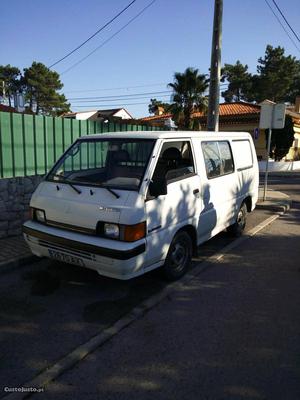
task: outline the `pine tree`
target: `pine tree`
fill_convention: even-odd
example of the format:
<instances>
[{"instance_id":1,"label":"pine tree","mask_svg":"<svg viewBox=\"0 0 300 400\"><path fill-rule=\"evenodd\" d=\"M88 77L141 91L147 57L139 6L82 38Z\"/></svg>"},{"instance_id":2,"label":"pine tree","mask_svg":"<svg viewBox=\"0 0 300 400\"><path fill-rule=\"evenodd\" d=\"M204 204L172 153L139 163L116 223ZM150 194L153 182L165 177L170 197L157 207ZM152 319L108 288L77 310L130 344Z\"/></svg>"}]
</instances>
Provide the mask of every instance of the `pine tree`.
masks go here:
<instances>
[{"instance_id":1,"label":"pine tree","mask_svg":"<svg viewBox=\"0 0 300 400\"><path fill-rule=\"evenodd\" d=\"M20 80L21 74L19 69L8 64L9 65L0 65L0 94L5 97L8 98L9 104L9 106L12 106L12 102L13 96L17 93L20 88Z\"/></svg>"},{"instance_id":2,"label":"pine tree","mask_svg":"<svg viewBox=\"0 0 300 400\"><path fill-rule=\"evenodd\" d=\"M268 99L277 102L293 102L297 93L300 94L300 61L291 55L285 56L284 53L284 48L279 46L274 49L271 45L267 45L264 58L259 58L257 69L258 75L254 75L252 79L252 97L258 102Z\"/></svg>"},{"instance_id":3,"label":"pine tree","mask_svg":"<svg viewBox=\"0 0 300 400\"><path fill-rule=\"evenodd\" d=\"M63 85L60 80L57 72L51 70L41 63L33 62L31 68L24 68L24 76L23 83L26 95L25 96L26 100L29 104L29 108L37 114L50 115L56 116L61 114L70 110L70 105L63 94L57 92L62 89Z\"/></svg>"},{"instance_id":4,"label":"pine tree","mask_svg":"<svg viewBox=\"0 0 300 400\"><path fill-rule=\"evenodd\" d=\"M222 76L221 81L223 82L228 81L228 88L221 93L226 102L233 102L237 101L248 100L249 92L251 89L252 84L251 79L251 75L248 71L248 66L241 64L239 60L234 65L230 64L226 64L222 70Z\"/></svg>"}]
</instances>

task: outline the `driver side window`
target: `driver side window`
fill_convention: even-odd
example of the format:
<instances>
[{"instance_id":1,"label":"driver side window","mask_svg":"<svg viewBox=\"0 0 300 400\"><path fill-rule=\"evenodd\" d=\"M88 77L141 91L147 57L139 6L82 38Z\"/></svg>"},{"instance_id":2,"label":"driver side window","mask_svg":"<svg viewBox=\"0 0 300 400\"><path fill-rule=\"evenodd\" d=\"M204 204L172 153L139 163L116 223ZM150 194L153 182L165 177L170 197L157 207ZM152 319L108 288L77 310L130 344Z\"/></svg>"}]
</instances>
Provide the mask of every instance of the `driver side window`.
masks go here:
<instances>
[{"instance_id":1,"label":"driver side window","mask_svg":"<svg viewBox=\"0 0 300 400\"><path fill-rule=\"evenodd\" d=\"M176 141L172 142L168 142L164 143L153 175L153 180L157 177L159 178L166 177L167 184L168 183L178 180L183 179L195 173L194 162L191 149L191 145L189 141Z\"/></svg>"}]
</instances>

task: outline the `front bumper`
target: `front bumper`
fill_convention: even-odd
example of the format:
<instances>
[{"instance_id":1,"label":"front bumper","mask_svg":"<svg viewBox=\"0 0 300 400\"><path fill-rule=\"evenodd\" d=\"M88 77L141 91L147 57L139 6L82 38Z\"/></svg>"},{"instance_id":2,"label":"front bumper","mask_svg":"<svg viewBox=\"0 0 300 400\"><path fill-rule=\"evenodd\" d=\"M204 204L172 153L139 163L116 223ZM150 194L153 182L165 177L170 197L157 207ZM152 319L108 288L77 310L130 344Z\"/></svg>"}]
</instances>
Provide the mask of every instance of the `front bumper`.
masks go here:
<instances>
[{"instance_id":1,"label":"front bumper","mask_svg":"<svg viewBox=\"0 0 300 400\"><path fill-rule=\"evenodd\" d=\"M66 262L73 263L74 258L82 260L82 265L86 267L97 271L99 274L119 279L129 279L143 273L145 258L146 243L144 239L134 243L119 242L111 240L68 231L59 228L55 228L32 221L28 221L23 226L24 237L29 246L34 254L43 257L50 257L50 251L54 251L62 253L66 255Z\"/></svg>"}]
</instances>

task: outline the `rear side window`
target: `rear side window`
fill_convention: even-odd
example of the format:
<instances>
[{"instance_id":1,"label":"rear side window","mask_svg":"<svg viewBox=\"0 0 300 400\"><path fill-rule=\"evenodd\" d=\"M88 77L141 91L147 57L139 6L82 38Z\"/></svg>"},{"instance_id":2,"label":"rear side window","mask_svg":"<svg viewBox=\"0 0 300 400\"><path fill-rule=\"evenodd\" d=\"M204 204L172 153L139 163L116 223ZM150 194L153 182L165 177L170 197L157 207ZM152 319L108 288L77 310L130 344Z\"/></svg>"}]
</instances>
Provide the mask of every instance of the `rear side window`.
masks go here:
<instances>
[{"instance_id":1,"label":"rear side window","mask_svg":"<svg viewBox=\"0 0 300 400\"><path fill-rule=\"evenodd\" d=\"M202 148L205 164L207 176L209 179L217 177L231 173L234 171L234 166L232 154L229 142L225 141L208 141L206 142L202 142Z\"/></svg>"},{"instance_id":2,"label":"rear side window","mask_svg":"<svg viewBox=\"0 0 300 400\"><path fill-rule=\"evenodd\" d=\"M235 156L235 162L237 170L241 170L251 168L253 165L253 159L251 147L249 140L234 140L232 143L233 149Z\"/></svg>"},{"instance_id":3,"label":"rear side window","mask_svg":"<svg viewBox=\"0 0 300 400\"><path fill-rule=\"evenodd\" d=\"M224 174L233 173L234 169L233 159L229 142L225 141L221 141L217 143L219 147L220 155L222 162L222 171L220 171Z\"/></svg>"},{"instance_id":4,"label":"rear side window","mask_svg":"<svg viewBox=\"0 0 300 400\"><path fill-rule=\"evenodd\" d=\"M209 178L220 176L221 170L221 160L218 147L217 142L203 142L202 145L202 149L204 157L207 176Z\"/></svg>"}]
</instances>

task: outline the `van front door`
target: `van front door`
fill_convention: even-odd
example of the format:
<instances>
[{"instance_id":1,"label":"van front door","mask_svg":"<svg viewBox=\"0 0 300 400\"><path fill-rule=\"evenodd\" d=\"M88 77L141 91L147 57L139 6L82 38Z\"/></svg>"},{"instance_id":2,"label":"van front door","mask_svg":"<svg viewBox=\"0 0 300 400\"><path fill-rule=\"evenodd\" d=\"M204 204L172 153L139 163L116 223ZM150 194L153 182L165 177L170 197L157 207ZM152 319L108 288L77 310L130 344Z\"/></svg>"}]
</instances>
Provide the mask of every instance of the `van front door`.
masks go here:
<instances>
[{"instance_id":1,"label":"van front door","mask_svg":"<svg viewBox=\"0 0 300 400\"><path fill-rule=\"evenodd\" d=\"M165 258L170 244L175 234L182 226L190 224L196 226L197 214L201 206L200 187L200 179L196 172L193 154L190 140L164 141L152 178L153 182L166 180L167 188L167 194L160 195L156 197L152 196L148 191L146 204L147 226L147 252L148 256L147 263L149 265L160 262Z\"/></svg>"}]
</instances>

